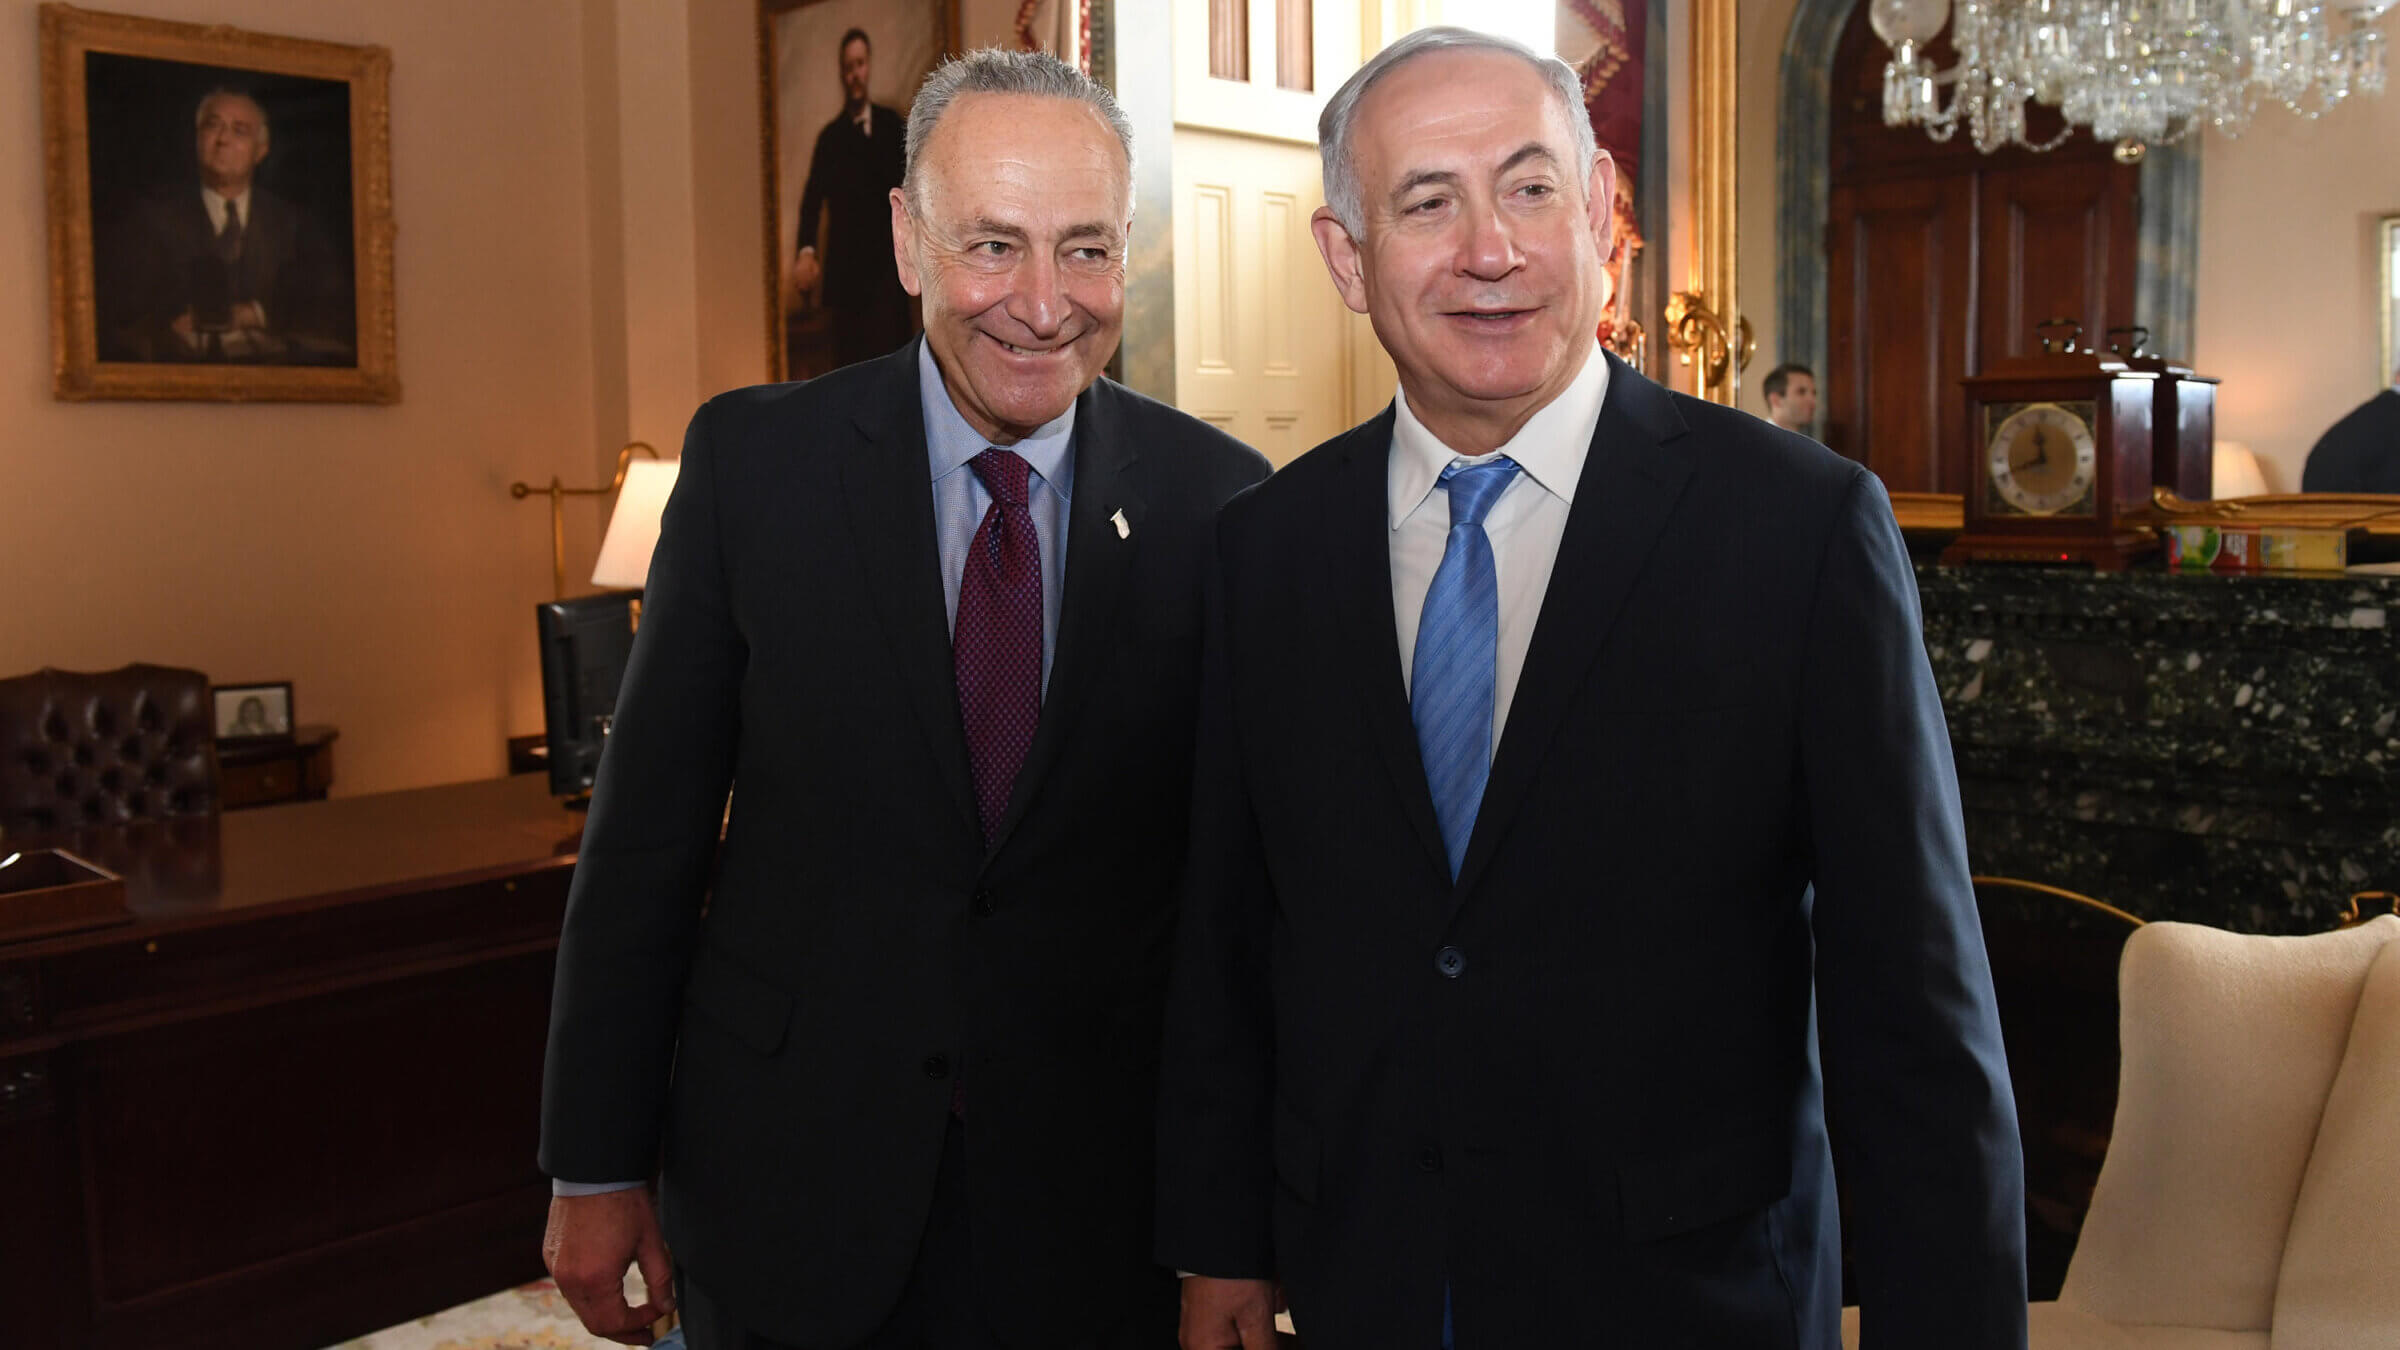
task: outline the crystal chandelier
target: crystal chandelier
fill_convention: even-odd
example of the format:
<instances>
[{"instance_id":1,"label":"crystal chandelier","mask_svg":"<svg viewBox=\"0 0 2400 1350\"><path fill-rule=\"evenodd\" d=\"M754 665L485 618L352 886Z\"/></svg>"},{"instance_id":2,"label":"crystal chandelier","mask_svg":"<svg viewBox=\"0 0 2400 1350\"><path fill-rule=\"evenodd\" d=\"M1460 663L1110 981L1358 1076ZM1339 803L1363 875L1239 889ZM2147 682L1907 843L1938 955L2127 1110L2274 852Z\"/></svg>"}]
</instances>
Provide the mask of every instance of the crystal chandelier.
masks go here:
<instances>
[{"instance_id":1,"label":"crystal chandelier","mask_svg":"<svg viewBox=\"0 0 2400 1350\"><path fill-rule=\"evenodd\" d=\"M2178 141L2204 125L2238 136L2260 103L2275 100L2303 117L2314 118L2352 94L2381 94L2385 80L2384 36L2370 27L2395 0L1956 0L1952 39L1959 63L1938 75L1923 50L1952 16L1953 0L1870 0L1870 26L1893 51L1885 69L1884 121L1891 126L1922 125L1936 141L1947 141L1963 122L1977 150L1988 153L2010 144L2052 150L2082 125L2098 140L2116 142L2119 160L2136 161L2147 145ZM2055 138L2037 143L2027 137L2027 100L2058 107L2067 124ZM1954 87L1945 105L1941 85Z\"/></svg>"}]
</instances>

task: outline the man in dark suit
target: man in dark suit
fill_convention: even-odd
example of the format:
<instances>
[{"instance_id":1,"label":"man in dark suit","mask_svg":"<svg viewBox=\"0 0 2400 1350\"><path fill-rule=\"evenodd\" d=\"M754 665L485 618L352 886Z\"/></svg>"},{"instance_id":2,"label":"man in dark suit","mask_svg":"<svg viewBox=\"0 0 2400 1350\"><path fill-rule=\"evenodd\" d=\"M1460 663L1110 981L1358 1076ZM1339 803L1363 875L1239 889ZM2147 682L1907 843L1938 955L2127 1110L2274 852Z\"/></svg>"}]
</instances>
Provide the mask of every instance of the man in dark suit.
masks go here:
<instances>
[{"instance_id":1,"label":"man in dark suit","mask_svg":"<svg viewBox=\"0 0 2400 1350\"><path fill-rule=\"evenodd\" d=\"M95 276L100 359L121 361L262 360L285 364L343 363L355 359L355 339L343 301L347 277L321 230L290 202L256 183L256 172L271 148L271 127L264 107L248 94L222 87L205 94L194 113L199 184L140 202L112 228L103 243Z\"/></svg>"},{"instance_id":2,"label":"man in dark suit","mask_svg":"<svg viewBox=\"0 0 2400 1350\"><path fill-rule=\"evenodd\" d=\"M1296 461L1222 513L1191 844L1161 1103L1161 1259L1185 1271L1184 1350L1265 1349L1277 1281L1309 1350L1494 1350L1583 1346L1835 1350L1840 1308L1839 1158L1869 1347L2018 1348L2025 1342L2020 1157L1941 710L1922 646L1910 565L1880 486L1859 466L1738 412L1667 392L1594 346L1613 165L1595 149L1572 71L1501 38L1432 28L1391 46L1330 99L1320 125L1329 206L1313 223L1336 287L1373 324L1401 374L1394 408Z\"/></svg>"},{"instance_id":3,"label":"man in dark suit","mask_svg":"<svg viewBox=\"0 0 2400 1350\"><path fill-rule=\"evenodd\" d=\"M2313 447L2304 465L2301 490L2308 492L2400 494L2400 369L2392 372L2392 384L2337 421Z\"/></svg>"},{"instance_id":4,"label":"man in dark suit","mask_svg":"<svg viewBox=\"0 0 2400 1350\"><path fill-rule=\"evenodd\" d=\"M644 615L597 780L561 945L545 1091L541 1163L558 1182L546 1255L563 1291L593 1332L639 1343L666 1297L671 1244L692 1344L699 1347L1165 1350L1173 1344L1177 1287L1150 1259L1154 1092L1175 881L1186 835L1209 529L1217 505L1267 472L1261 457L1201 423L1097 377L1121 335L1131 133L1108 92L1048 55L984 51L937 69L911 114L930 132L890 210L904 276L926 302L926 340L810 383L746 389L710 400L693 421L646 589ZM628 1309L616 1281L638 1259L656 1303ZM656 1165L663 1235L644 1184Z\"/></svg>"},{"instance_id":5,"label":"man in dark suit","mask_svg":"<svg viewBox=\"0 0 2400 1350\"><path fill-rule=\"evenodd\" d=\"M817 138L799 206L797 244L792 272L795 291L819 293L831 317L832 364L839 367L888 353L909 337L912 321L909 298L892 270L880 264L891 245L888 196L901 182L905 162L904 127L900 113L868 100L872 47L865 31L851 28L839 45L840 75L845 97L844 111L825 125ZM817 244L821 216L825 221L826 240L822 259Z\"/></svg>"}]
</instances>

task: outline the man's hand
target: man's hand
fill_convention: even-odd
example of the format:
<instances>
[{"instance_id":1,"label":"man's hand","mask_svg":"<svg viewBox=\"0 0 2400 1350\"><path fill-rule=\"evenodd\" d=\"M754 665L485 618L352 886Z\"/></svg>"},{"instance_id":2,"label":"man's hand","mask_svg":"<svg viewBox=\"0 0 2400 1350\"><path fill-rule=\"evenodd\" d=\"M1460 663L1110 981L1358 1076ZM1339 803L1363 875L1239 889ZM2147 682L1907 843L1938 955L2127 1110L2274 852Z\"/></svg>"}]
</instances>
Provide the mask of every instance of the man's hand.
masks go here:
<instances>
[{"instance_id":1,"label":"man's hand","mask_svg":"<svg viewBox=\"0 0 2400 1350\"><path fill-rule=\"evenodd\" d=\"M543 1244L544 1264L584 1327L594 1335L629 1345L651 1345L650 1326L675 1308L672 1265L647 1187L589 1195L553 1197ZM624 1270L637 1262L649 1292L648 1302L639 1307L628 1307L623 1292Z\"/></svg>"},{"instance_id":2,"label":"man's hand","mask_svg":"<svg viewBox=\"0 0 2400 1350\"><path fill-rule=\"evenodd\" d=\"M1181 1281L1181 1321L1178 1340L1183 1350L1272 1350L1275 1345L1275 1314L1278 1295L1273 1281L1250 1279L1222 1279L1193 1275Z\"/></svg>"},{"instance_id":3,"label":"man's hand","mask_svg":"<svg viewBox=\"0 0 2400 1350\"><path fill-rule=\"evenodd\" d=\"M795 295L809 298L812 303L822 279L822 269L821 264L813 248L802 248L797 254L790 271L791 286Z\"/></svg>"}]
</instances>

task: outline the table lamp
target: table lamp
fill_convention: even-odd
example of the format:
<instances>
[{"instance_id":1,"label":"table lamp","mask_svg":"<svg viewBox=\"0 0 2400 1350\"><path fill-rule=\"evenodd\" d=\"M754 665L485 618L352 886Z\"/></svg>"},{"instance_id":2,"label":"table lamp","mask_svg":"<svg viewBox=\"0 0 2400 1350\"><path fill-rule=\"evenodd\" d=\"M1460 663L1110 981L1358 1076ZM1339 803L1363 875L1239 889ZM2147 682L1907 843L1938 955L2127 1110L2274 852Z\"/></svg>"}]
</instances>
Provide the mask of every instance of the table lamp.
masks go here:
<instances>
[{"instance_id":1,"label":"table lamp","mask_svg":"<svg viewBox=\"0 0 2400 1350\"><path fill-rule=\"evenodd\" d=\"M641 589L645 584L651 558L660 533L662 512L679 474L680 460L652 460L629 463L613 513L609 520L591 580L594 585L614 589Z\"/></svg>"},{"instance_id":2,"label":"table lamp","mask_svg":"<svg viewBox=\"0 0 2400 1350\"><path fill-rule=\"evenodd\" d=\"M598 496L615 492L626 484L629 469L636 451L650 456L654 462L659 458L655 449L646 442L627 443L618 453L614 476L609 483L594 488L568 488L555 475L545 487L521 481L510 484L511 497L521 500L534 495L547 495L550 504L554 586L554 600L565 600L565 567L563 501L566 496ZM649 538L654 541L656 533L656 520L653 512ZM649 548L646 544L641 551L642 565L646 567ZM642 583L638 576L629 585L638 586Z\"/></svg>"}]
</instances>

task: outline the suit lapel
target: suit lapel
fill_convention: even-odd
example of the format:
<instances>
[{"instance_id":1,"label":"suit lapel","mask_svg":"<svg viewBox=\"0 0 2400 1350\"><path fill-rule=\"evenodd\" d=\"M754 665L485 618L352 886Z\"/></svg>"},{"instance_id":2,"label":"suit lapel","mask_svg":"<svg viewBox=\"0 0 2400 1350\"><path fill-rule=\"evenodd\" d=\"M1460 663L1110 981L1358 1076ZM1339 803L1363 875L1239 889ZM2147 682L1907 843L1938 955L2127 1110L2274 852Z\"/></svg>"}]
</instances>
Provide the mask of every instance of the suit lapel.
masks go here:
<instances>
[{"instance_id":1,"label":"suit lapel","mask_svg":"<svg viewBox=\"0 0 2400 1350\"><path fill-rule=\"evenodd\" d=\"M1610 356L1610 385L1587 457L1456 887L1450 895L1445 924L1479 880L1513 821L1560 724L1576 697L1684 488L1691 467L1675 441L1687 431L1667 392Z\"/></svg>"},{"instance_id":2,"label":"suit lapel","mask_svg":"<svg viewBox=\"0 0 2400 1350\"><path fill-rule=\"evenodd\" d=\"M966 827L980 840L981 832L969 774L933 520L933 507L918 379L917 343L875 362L884 378L884 393L856 411L853 419L865 443L854 453L842 457L843 496L868 591L900 677L942 779Z\"/></svg>"},{"instance_id":3,"label":"suit lapel","mask_svg":"<svg viewBox=\"0 0 2400 1350\"><path fill-rule=\"evenodd\" d=\"M1074 431L1074 479L1066 526L1065 572L1056 646L1034 738L1012 788L1010 804L993 839L993 853L1004 846L1029 809L1047 773L1053 767L1106 662L1132 561L1145 536L1139 529L1145 511L1133 470L1138 458L1112 387L1098 380L1078 398Z\"/></svg>"},{"instance_id":4,"label":"suit lapel","mask_svg":"<svg viewBox=\"0 0 2400 1350\"><path fill-rule=\"evenodd\" d=\"M1448 864L1420 755L1400 665L1391 576L1387 470L1394 415L1389 406L1382 415L1352 431L1325 505L1332 606L1344 640L1336 644L1336 683L1359 691L1369 737L1375 743L1413 833L1442 883L1449 881Z\"/></svg>"}]
</instances>

